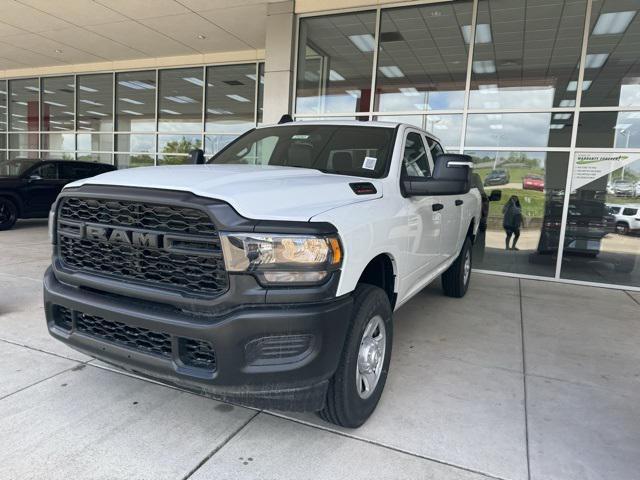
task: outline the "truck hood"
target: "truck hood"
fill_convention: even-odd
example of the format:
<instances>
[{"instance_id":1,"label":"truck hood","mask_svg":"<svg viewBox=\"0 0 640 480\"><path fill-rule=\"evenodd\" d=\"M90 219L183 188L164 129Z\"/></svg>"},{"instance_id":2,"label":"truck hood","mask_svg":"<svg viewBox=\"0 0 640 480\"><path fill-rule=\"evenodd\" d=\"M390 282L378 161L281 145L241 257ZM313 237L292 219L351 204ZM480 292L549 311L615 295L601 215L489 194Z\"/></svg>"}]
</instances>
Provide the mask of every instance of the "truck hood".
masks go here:
<instances>
[{"instance_id":1,"label":"truck hood","mask_svg":"<svg viewBox=\"0 0 640 480\"><path fill-rule=\"evenodd\" d=\"M233 206L240 215L251 219L308 221L311 217L337 207L382 197L382 184L381 180L325 173L312 169L272 166L207 164L179 166L145 167L114 171L68 184L65 189L91 184L98 185L136 187L190 192L198 196L222 200ZM356 195L350 186L351 182L371 182L375 187L378 193L367 195Z\"/></svg>"}]
</instances>

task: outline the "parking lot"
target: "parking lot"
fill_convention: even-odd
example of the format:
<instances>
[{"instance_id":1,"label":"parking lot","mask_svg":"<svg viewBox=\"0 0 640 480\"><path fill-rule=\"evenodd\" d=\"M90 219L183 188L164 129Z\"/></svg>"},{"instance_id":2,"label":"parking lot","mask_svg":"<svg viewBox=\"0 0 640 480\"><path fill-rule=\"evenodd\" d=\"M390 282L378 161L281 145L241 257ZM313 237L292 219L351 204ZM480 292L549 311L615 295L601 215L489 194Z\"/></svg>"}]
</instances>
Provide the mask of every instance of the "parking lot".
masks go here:
<instances>
[{"instance_id":1,"label":"parking lot","mask_svg":"<svg viewBox=\"0 0 640 480\"><path fill-rule=\"evenodd\" d=\"M42 306L41 279L50 255L45 221L20 221L14 230L0 233L0 478L245 479L361 478L418 479L617 479L638 479L640 459L640 293L476 274L465 299L444 298L437 281L397 312L391 371L380 405L368 422L358 430L342 430L323 422L313 414L287 414L253 410L219 402L145 380L112 369L53 340L47 333Z\"/></svg>"}]
</instances>

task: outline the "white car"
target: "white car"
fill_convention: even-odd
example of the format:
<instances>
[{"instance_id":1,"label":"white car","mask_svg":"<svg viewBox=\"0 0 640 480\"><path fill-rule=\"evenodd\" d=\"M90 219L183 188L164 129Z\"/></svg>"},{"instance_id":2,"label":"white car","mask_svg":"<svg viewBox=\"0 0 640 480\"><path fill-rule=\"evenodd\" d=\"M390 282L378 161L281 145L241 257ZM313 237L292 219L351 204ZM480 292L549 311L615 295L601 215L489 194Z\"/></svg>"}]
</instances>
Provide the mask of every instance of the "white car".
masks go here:
<instances>
[{"instance_id":1,"label":"white car","mask_svg":"<svg viewBox=\"0 0 640 480\"><path fill-rule=\"evenodd\" d=\"M614 216L616 232L622 234L626 234L640 231L640 204L610 204L608 205L610 213Z\"/></svg>"},{"instance_id":2,"label":"white car","mask_svg":"<svg viewBox=\"0 0 640 480\"><path fill-rule=\"evenodd\" d=\"M223 399L260 408L318 411L325 420L347 427L358 427L373 413L384 388L392 350L392 313L440 275L446 296L465 296L471 277L472 247L481 219L481 196L471 185L471 157L446 154L435 137L410 125L378 122L295 122L255 129L241 136L203 165L153 167L121 170L68 185L51 210L50 225L54 259L44 278L45 308L49 331L56 338L85 353L135 373Z\"/></svg>"}]
</instances>

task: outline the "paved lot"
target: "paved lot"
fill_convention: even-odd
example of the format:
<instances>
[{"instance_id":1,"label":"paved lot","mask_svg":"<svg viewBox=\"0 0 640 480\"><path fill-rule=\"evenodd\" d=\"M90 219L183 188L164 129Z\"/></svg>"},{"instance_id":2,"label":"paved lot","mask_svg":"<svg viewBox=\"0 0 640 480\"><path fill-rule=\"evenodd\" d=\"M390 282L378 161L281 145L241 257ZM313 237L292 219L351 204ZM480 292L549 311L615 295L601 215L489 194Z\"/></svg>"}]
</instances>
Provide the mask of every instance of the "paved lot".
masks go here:
<instances>
[{"instance_id":1,"label":"paved lot","mask_svg":"<svg viewBox=\"0 0 640 480\"><path fill-rule=\"evenodd\" d=\"M15 230L0 234L0 479L58 478L135 479L337 479L528 479L638 479L640 460L640 294L476 274L468 295L460 301L443 297L435 283L397 312L391 373L378 411L358 430L339 430L310 415L285 415L247 409L214 401L117 372L52 340L46 331L41 298L41 278L50 258L45 225L42 221L20 222Z\"/></svg>"}]
</instances>

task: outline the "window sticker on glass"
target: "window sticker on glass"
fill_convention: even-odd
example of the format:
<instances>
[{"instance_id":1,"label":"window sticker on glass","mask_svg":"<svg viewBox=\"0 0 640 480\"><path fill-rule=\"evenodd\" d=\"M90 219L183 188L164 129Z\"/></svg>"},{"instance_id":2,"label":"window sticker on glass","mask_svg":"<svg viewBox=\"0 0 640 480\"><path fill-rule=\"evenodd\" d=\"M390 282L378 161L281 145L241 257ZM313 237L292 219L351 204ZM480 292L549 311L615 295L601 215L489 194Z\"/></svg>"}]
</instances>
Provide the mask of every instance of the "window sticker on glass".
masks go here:
<instances>
[{"instance_id":1,"label":"window sticker on glass","mask_svg":"<svg viewBox=\"0 0 640 480\"><path fill-rule=\"evenodd\" d=\"M365 157L362 166L363 169L371 170L375 170L376 165L377 161L377 158L373 157Z\"/></svg>"},{"instance_id":2,"label":"window sticker on glass","mask_svg":"<svg viewBox=\"0 0 640 480\"><path fill-rule=\"evenodd\" d=\"M294 140L305 140L309 138L309 135L301 134L296 134L291 137L293 141Z\"/></svg>"}]
</instances>

